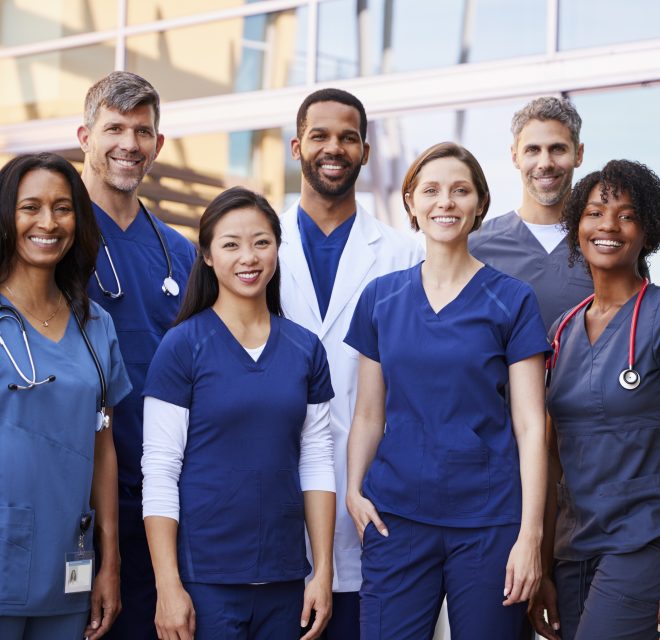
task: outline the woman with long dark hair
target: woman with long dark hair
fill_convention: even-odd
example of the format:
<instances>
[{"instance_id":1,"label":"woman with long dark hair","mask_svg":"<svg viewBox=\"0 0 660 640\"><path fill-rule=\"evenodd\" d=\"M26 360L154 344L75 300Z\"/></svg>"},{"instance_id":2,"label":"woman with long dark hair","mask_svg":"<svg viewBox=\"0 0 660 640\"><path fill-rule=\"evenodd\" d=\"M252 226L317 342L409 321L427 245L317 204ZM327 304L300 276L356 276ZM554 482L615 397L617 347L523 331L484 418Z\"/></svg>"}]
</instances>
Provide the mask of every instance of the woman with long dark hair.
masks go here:
<instances>
[{"instance_id":1,"label":"woman with long dark hair","mask_svg":"<svg viewBox=\"0 0 660 640\"><path fill-rule=\"evenodd\" d=\"M549 334L554 337L547 399L550 452L549 485L543 542L543 577L529 614L539 635L554 640L644 640L657 637L657 615L660 598L660 332L660 288L649 283L647 257L660 248L660 178L645 165L625 160L614 160L576 183L562 215L573 261L584 261L593 280L595 293L556 321Z\"/></svg>"},{"instance_id":2,"label":"woman with long dark hair","mask_svg":"<svg viewBox=\"0 0 660 640\"><path fill-rule=\"evenodd\" d=\"M117 535L117 467L112 435L105 413L131 390L111 318L99 306L89 300L86 289L98 251L98 230L87 191L74 167L56 154L21 155L7 163L0 172L0 636L5 640L69 640L82 637L99 638L107 631L120 610ZM92 539L97 542L102 562L94 579ZM88 625L91 592L91 618Z\"/></svg>"},{"instance_id":3,"label":"woman with long dark hair","mask_svg":"<svg viewBox=\"0 0 660 640\"><path fill-rule=\"evenodd\" d=\"M296 638L315 610L316 619L305 639L318 638L330 615L335 494L328 402L333 395L324 348L313 333L283 318L279 299L279 268L277 254L281 236L278 217L264 198L244 188L231 188L210 203L200 220L199 249L176 326L165 335L150 368L145 388L144 437L144 516L158 591L156 624L160 637L184 640L222 637L231 630L231 637L249 640L274 637ZM305 588L304 579L310 570L305 551L304 523L308 529L316 573Z\"/></svg>"}]
</instances>

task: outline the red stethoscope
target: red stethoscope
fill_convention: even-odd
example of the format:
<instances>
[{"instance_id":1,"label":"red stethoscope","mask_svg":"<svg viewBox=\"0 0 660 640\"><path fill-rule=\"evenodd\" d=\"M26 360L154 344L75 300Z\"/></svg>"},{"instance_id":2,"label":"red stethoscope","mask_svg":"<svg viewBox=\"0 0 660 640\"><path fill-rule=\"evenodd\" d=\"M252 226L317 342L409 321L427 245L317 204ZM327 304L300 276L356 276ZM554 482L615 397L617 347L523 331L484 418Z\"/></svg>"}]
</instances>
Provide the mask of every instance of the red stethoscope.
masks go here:
<instances>
[{"instance_id":1,"label":"red stethoscope","mask_svg":"<svg viewBox=\"0 0 660 640\"><path fill-rule=\"evenodd\" d=\"M634 307L630 329L628 363L628 367L622 371L619 376L619 383L624 389L632 390L638 387L641 381L641 375L634 369L635 347L635 339L640 306L649 283L649 279L645 279L640 290ZM561 335L566 325L577 313L594 299L595 294L592 294L581 302L568 313L559 325L551 345L553 353L546 361L546 386L550 384L551 370L555 368L559 353Z\"/></svg>"}]
</instances>

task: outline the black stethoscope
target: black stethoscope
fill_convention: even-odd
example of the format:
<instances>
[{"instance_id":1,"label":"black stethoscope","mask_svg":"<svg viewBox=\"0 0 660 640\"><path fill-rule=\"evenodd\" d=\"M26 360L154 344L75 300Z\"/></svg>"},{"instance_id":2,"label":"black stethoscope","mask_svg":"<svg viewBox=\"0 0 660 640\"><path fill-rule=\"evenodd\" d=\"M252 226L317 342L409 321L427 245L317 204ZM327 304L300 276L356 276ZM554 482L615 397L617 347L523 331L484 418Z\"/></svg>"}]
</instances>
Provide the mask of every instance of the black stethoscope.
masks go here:
<instances>
[{"instance_id":1,"label":"black stethoscope","mask_svg":"<svg viewBox=\"0 0 660 640\"><path fill-rule=\"evenodd\" d=\"M619 376L619 382L622 387L627 390L633 390L638 387L641 381L641 375L634 369L635 347L635 339L640 306L649 283L649 279L645 279L638 294L633 311L630 330L629 343L628 368L622 370ZM561 335L566 325L577 313L594 299L595 294L592 294L581 302L569 312L559 325L552 343L553 354L546 361L546 385L550 383L551 370L555 368L559 353Z\"/></svg>"},{"instance_id":2,"label":"black stethoscope","mask_svg":"<svg viewBox=\"0 0 660 640\"><path fill-rule=\"evenodd\" d=\"M173 277L173 273L171 257L169 251L162 235L155 221L142 202L139 202L140 210L144 212L152 228L158 239L167 263L167 275L164 279L161 289L166 296L171 296L175 297L179 295L180 289ZM110 254L108 244L102 233L100 233L100 238L114 277L116 282L117 291L113 292L106 289L103 285L96 269L94 273L96 280L101 291L104 295L113 299L117 299L123 297L124 293L113 261Z\"/></svg>"},{"instance_id":3,"label":"black stethoscope","mask_svg":"<svg viewBox=\"0 0 660 640\"><path fill-rule=\"evenodd\" d=\"M37 380L36 371L32 354L28 339L24 321L21 315L15 308L8 305L0 304L0 320L7 318L14 320L18 325L21 332L31 369L31 377L26 376L19 366L1 335L0 336L0 345L5 351L15 370L25 384L10 383L7 388L11 391L28 390L44 384L56 381L56 375L50 375L41 380ZM101 398L100 409L97 413L97 419L96 432L100 431L109 427L109 417L106 413L107 389L106 380L98 357L84 328L81 320L73 306L69 296L65 294L71 311L96 368L101 388Z\"/></svg>"}]
</instances>

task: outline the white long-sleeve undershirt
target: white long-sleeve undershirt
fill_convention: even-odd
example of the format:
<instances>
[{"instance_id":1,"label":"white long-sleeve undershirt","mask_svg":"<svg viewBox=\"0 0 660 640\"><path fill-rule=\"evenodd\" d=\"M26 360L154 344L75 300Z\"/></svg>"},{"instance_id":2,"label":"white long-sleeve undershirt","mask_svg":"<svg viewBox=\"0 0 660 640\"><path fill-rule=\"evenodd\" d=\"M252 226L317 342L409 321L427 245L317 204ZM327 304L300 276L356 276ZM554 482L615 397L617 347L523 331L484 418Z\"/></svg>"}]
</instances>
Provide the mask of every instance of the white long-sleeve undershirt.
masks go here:
<instances>
[{"instance_id":1,"label":"white long-sleeve undershirt","mask_svg":"<svg viewBox=\"0 0 660 640\"><path fill-rule=\"evenodd\" d=\"M142 462L143 484L143 516L164 516L179 521L179 498L178 483L181 472L188 434L189 410L153 397L147 396L144 401L143 450ZM329 402L307 405L307 414L302 428L299 473L302 491L319 490L335 492L333 445L329 421Z\"/></svg>"}]
</instances>

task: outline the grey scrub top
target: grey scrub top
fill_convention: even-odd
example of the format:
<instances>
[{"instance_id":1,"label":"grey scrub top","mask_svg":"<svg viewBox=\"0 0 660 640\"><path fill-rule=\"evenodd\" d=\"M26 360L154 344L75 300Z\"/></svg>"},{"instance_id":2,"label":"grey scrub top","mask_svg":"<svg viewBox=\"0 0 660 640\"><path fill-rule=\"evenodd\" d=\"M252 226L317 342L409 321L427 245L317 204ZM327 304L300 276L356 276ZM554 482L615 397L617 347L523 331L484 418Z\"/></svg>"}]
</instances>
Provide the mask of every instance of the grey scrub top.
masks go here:
<instances>
[{"instance_id":1,"label":"grey scrub top","mask_svg":"<svg viewBox=\"0 0 660 640\"><path fill-rule=\"evenodd\" d=\"M468 239L470 252L479 260L507 274L529 283L532 287L538 299L542 316L546 329L565 311L573 307L593 292L593 282L582 264L577 264L572 269L568 265L569 248L566 239L562 240L549 255L514 210L506 214L487 221L478 231L471 234Z\"/></svg>"},{"instance_id":2,"label":"grey scrub top","mask_svg":"<svg viewBox=\"0 0 660 640\"><path fill-rule=\"evenodd\" d=\"M622 389L618 380L620 372L628 366L629 337L636 295L620 309L594 344L590 345L585 326L584 308L569 322L562 333L557 365L552 374L547 396L548 409L556 430L564 479L558 486L558 512L555 543L555 557L564 560L583 560L605 553L625 553L639 549L660 536L660 288L650 284L641 304L637 328L634 367L641 376L640 386L633 390Z\"/></svg>"}]
</instances>

